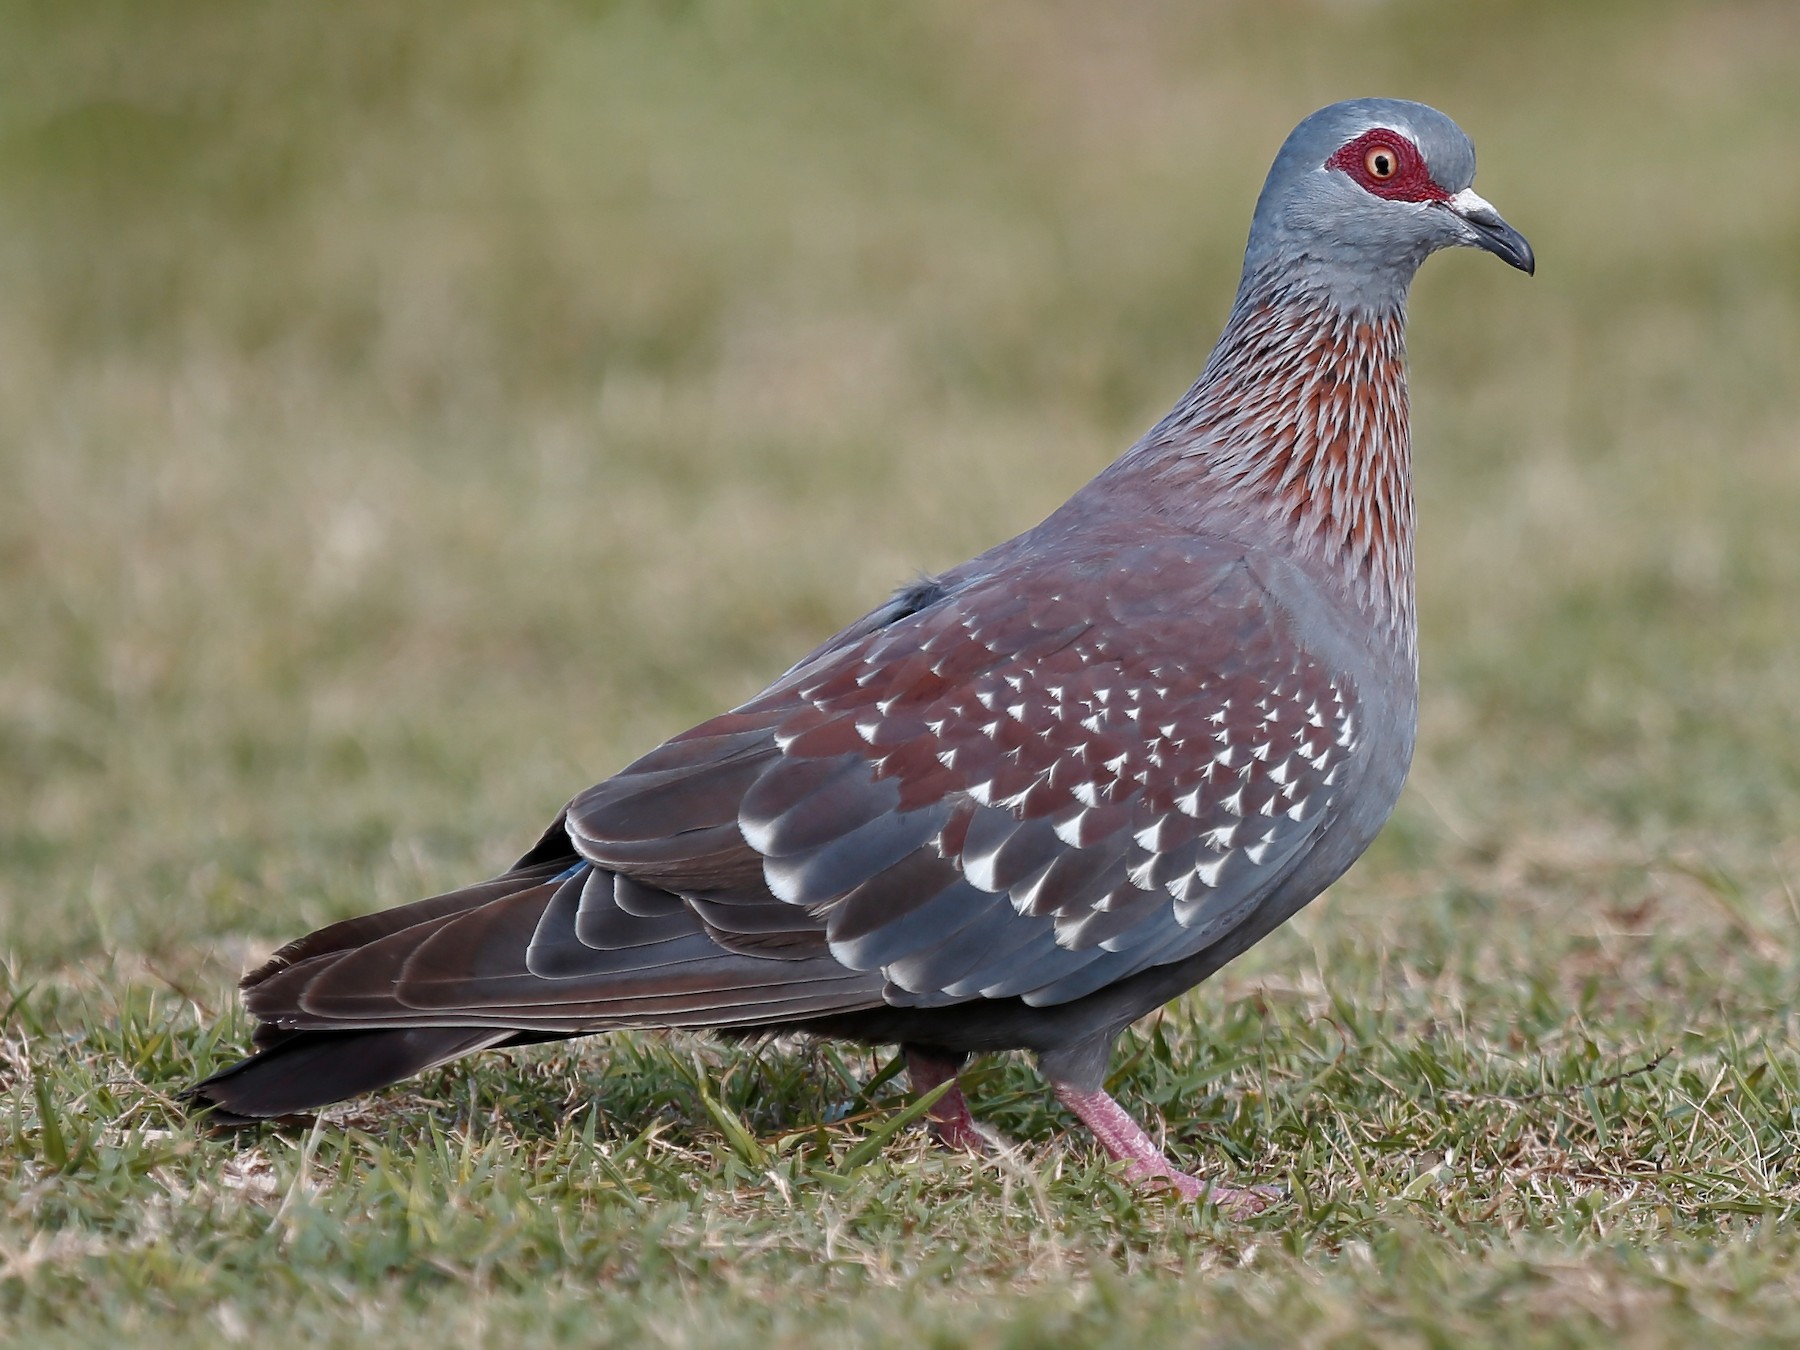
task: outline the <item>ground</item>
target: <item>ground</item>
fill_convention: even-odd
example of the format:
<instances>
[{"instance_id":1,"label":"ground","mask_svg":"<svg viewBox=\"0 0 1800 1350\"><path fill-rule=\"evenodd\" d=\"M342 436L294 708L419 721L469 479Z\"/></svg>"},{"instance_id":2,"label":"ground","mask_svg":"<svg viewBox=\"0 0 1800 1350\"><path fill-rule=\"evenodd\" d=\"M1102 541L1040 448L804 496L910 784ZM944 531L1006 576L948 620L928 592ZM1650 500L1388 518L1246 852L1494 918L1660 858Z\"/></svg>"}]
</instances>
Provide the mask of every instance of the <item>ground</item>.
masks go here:
<instances>
[{"instance_id":1,"label":"ground","mask_svg":"<svg viewBox=\"0 0 1800 1350\"><path fill-rule=\"evenodd\" d=\"M1038 5L927 3L846 13L775 3L444 3L229 4L194 1L145 26L126 4L0 8L0 953L0 1330L46 1347L290 1338L323 1344L921 1345L1580 1346L1790 1345L1800 1337L1796 932L1800 932L1800 548L1800 177L1792 169L1800 11L1788 3ZM1122 1043L1111 1085L1197 1171L1286 1191L1250 1220L1131 1192L1018 1060L984 1060L969 1076L974 1111L1010 1145L989 1161L933 1151L911 1121L890 1053L630 1035L479 1059L328 1113L315 1128L220 1139L193 1133L171 1094L245 1045L235 974L307 927L488 874L527 846L568 795L673 732L743 697L897 584L1033 523L1155 419L1192 379L1223 317L1260 175L1290 125L1322 102L1368 92L1424 98L1457 117L1480 146L1479 187L1538 248L1533 281L1472 253L1432 261L1411 313L1425 708L1416 772L1388 833L1328 898Z\"/></svg>"}]
</instances>

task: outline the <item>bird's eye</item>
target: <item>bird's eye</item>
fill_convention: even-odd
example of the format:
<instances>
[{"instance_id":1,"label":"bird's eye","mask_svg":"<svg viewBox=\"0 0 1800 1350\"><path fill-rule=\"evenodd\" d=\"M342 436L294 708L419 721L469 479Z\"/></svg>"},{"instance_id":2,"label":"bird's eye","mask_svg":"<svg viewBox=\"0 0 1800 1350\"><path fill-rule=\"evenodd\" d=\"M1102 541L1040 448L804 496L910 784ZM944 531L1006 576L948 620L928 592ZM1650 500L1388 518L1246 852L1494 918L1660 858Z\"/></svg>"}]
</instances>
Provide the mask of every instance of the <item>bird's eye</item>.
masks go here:
<instances>
[{"instance_id":1,"label":"bird's eye","mask_svg":"<svg viewBox=\"0 0 1800 1350\"><path fill-rule=\"evenodd\" d=\"M1392 147L1378 143L1367 150L1364 159L1364 167L1371 178L1378 181L1385 181L1391 179L1398 172L1399 164L1398 154Z\"/></svg>"}]
</instances>

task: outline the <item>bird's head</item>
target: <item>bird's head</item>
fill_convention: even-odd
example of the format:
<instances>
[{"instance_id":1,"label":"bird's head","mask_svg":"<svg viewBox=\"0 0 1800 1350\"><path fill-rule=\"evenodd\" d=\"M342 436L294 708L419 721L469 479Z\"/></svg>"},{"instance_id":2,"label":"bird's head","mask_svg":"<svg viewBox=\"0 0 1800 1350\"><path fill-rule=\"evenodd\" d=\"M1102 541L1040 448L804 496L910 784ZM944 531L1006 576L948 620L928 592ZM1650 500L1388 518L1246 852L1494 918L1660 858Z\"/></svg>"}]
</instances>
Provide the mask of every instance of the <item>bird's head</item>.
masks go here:
<instances>
[{"instance_id":1,"label":"bird's head","mask_svg":"<svg viewBox=\"0 0 1800 1350\"><path fill-rule=\"evenodd\" d=\"M1384 306L1402 301L1415 270L1429 254L1448 247L1480 247L1529 274L1536 264L1530 245L1471 186L1475 172L1475 151L1467 135L1446 116L1425 104L1393 99L1360 99L1333 104L1310 115L1291 133L1274 162L1258 203L1246 256L1246 278L1315 284L1345 303Z\"/></svg>"}]
</instances>

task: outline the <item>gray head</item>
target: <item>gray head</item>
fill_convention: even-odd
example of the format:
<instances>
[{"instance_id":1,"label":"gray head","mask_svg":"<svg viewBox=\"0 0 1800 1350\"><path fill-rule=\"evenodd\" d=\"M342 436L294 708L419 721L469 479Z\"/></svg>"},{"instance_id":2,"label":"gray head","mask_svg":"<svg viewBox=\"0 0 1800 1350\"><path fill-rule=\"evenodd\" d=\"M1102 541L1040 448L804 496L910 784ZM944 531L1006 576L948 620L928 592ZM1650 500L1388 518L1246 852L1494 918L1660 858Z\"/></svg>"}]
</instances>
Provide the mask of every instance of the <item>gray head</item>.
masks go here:
<instances>
[{"instance_id":1,"label":"gray head","mask_svg":"<svg viewBox=\"0 0 1800 1350\"><path fill-rule=\"evenodd\" d=\"M1245 259L1245 288L1290 282L1325 291L1344 306L1387 307L1401 303L1415 271L1427 256L1443 247L1481 247L1530 274L1535 261L1527 241L1471 190L1476 157L1470 140L1452 120L1428 105L1402 100L1370 98L1336 103L1309 115L1290 135L1274 161L1256 209Z\"/></svg>"}]
</instances>

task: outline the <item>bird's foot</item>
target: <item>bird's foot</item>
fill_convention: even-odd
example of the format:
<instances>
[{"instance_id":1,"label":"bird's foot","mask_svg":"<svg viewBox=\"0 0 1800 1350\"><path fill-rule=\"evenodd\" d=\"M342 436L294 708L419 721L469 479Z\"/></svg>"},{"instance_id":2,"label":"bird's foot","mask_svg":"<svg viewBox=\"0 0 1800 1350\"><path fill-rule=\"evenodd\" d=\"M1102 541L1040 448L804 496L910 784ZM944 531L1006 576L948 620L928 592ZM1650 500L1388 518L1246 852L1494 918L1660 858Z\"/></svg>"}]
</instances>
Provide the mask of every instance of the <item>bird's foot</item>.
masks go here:
<instances>
[{"instance_id":1,"label":"bird's foot","mask_svg":"<svg viewBox=\"0 0 1800 1350\"><path fill-rule=\"evenodd\" d=\"M992 1152L992 1145L976 1126L959 1085L955 1080L962 1061L943 1058L909 1045L906 1050L909 1078L915 1092L924 1093L947 1081L952 1085L926 1112L928 1128L933 1139L946 1148L984 1155Z\"/></svg>"},{"instance_id":2,"label":"bird's foot","mask_svg":"<svg viewBox=\"0 0 1800 1350\"><path fill-rule=\"evenodd\" d=\"M1055 1084L1056 1095L1090 1129L1111 1158L1127 1163L1126 1176L1144 1189L1170 1188L1189 1201L1209 1201L1230 1217L1246 1217L1266 1209L1280 1194L1270 1187L1237 1188L1199 1178L1174 1168L1162 1151L1127 1112L1103 1090L1082 1091L1065 1084Z\"/></svg>"},{"instance_id":3,"label":"bird's foot","mask_svg":"<svg viewBox=\"0 0 1800 1350\"><path fill-rule=\"evenodd\" d=\"M947 1149L981 1155L987 1155L993 1152L993 1144L975 1125L965 1110L963 1120L930 1120L928 1128L932 1138L941 1146Z\"/></svg>"},{"instance_id":4,"label":"bird's foot","mask_svg":"<svg viewBox=\"0 0 1800 1350\"><path fill-rule=\"evenodd\" d=\"M1171 1167L1163 1170L1134 1161L1126 1170L1127 1177L1139 1188L1148 1190L1162 1188L1173 1189L1186 1201L1211 1203L1224 1215L1234 1218L1245 1218L1262 1212L1282 1196L1280 1189L1266 1186L1236 1187L1181 1172Z\"/></svg>"}]
</instances>

